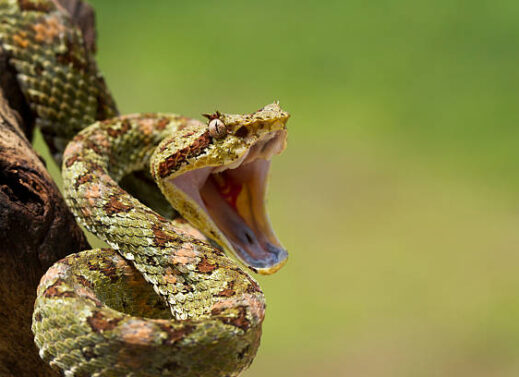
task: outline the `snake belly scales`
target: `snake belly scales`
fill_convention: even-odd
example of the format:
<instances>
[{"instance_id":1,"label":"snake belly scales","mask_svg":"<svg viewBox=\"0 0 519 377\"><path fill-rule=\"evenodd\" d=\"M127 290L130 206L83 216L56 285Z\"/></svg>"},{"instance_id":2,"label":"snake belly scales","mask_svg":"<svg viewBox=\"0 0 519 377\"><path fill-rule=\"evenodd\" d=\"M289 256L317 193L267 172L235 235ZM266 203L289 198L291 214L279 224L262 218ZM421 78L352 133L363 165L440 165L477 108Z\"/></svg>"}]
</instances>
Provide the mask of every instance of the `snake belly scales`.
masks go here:
<instances>
[{"instance_id":1,"label":"snake belly scales","mask_svg":"<svg viewBox=\"0 0 519 377\"><path fill-rule=\"evenodd\" d=\"M62 164L65 198L80 224L108 243L112 248L85 251L71 255L53 265L43 277L38 288L32 327L41 357L66 376L237 376L250 365L258 349L265 309L264 295L256 282L222 251L230 252L254 272L272 274L286 262L287 254L272 231L265 211L264 200L270 158L284 149L286 142L286 124L289 116L276 102L248 115L206 114L207 122L169 114L141 114L120 116L79 28L59 0L0 0L0 47L30 109L35 125L39 126L54 158ZM181 216L166 218L142 203L157 186L144 190L150 182L142 181L142 198L137 199L119 186L118 182L136 172L148 170L171 205Z\"/></svg>"}]
</instances>

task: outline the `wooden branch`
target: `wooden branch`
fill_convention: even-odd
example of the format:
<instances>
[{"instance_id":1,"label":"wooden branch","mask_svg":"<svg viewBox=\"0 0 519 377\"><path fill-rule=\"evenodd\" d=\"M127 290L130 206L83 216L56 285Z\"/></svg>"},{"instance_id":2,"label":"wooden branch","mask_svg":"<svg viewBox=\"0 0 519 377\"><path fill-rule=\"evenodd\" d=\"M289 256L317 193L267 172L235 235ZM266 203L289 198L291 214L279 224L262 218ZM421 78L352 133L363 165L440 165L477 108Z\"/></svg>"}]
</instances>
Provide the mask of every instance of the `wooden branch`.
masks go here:
<instances>
[{"instance_id":1,"label":"wooden branch","mask_svg":"<svg viewBox=\"0 0 519 377\"><path fill-rule=\"evenodd\" d=\"M0 99L0 317L0 375L21 377L28 376L55 376L56 374L39 358L30 327L37 286L42 275L54 262L71 253L88 248L87 242L42 162L23 134L16 115L2 95Z\"/></svg>"}]
</instances>

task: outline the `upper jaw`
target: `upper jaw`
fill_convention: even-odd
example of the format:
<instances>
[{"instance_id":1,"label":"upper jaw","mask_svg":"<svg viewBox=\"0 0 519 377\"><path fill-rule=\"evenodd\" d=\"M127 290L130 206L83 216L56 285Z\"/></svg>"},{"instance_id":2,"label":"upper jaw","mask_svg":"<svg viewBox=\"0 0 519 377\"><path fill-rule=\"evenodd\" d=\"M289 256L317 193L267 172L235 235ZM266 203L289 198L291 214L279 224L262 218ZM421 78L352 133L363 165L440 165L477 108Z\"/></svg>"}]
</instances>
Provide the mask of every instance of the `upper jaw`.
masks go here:
<instances>
[{"instance_id":1,"label":"upper jaw","mask_svg":"<svg viewBox=\"0 0 519 377\"><path fill-rule=\"evenodd\" d=\"M219 114L220 119L224 122L225 125L231 129L237 129L242 126L253 129L259 126L259 128L266 127L270 131L274 131L286 128L286 124L291 115L279 108L272 110L268 105L252 114L247 115L237 114Z\"/></svg>"},{"instance_id":2,"label":"upper jaw","mask_svg":"<svg viewBox=\"0 0 519 377\"><path fill-rule=\"evenodd\" d=\"M273 156L281 153L285 149L286 145L287 133L286 129L280 129L276 131L267 133L257 140L238 158L228 164L213 168L212 173L219 173L228 170L234 169L252 162L258 159L262 159L270 161Z\"/></svg>"}]
</instances>

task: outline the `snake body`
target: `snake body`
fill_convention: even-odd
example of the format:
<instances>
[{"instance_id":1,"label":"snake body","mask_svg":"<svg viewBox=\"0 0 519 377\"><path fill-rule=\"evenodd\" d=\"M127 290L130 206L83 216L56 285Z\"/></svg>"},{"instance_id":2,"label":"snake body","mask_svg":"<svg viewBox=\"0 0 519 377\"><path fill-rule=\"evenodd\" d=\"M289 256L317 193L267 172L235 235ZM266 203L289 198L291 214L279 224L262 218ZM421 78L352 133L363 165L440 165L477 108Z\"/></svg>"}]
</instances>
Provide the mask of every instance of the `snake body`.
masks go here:
<instances>
[{"instance_id":1,"label":"snake body","mask_svg":"<svg viewBox=\"0 0 519 377\"><path fill-rule=\"evenodd\" d=\"M54 158L59 161L67 143L82 129L98 120L112 117L118 114L114 101L106 86L103 78L97 68L95 60L88 50L80 30L68 16L59 8L59 4L49 0L0 0L0 37L1 47L8 60L9 67L15 71L18 82L33 113L35 126L39 126Z\"/></svg>"},{"instance_id":2,"label":"snake body","mask_svg":"<svg viewBox=\"0 0 519 377\"><path fill-rule=\"evenodd\" d=\"M0 42L34 116L57 160L62 160L65 198L79 222L113 248L91 250L72 255L58 262L47 271L39 285L32 326L41 357L68 376L237 376L250 365L259 346L265 307L264 297L258 284L221 250L231 251L253 270L265 273L273 273L286 262L286 254L273 234L263 209L264 184L270 157L284 149L286 137L285 124L289 116L275 102L249 115L211 114L207 123L172 114L141 114L115 117L117 109L76 26L55 0L0 0ZM184 219L166 219L123 190L117 183L134 171L151 170L161 190ZM64 147L79 130L64 152Z\"/></svg>"}]
</instances>

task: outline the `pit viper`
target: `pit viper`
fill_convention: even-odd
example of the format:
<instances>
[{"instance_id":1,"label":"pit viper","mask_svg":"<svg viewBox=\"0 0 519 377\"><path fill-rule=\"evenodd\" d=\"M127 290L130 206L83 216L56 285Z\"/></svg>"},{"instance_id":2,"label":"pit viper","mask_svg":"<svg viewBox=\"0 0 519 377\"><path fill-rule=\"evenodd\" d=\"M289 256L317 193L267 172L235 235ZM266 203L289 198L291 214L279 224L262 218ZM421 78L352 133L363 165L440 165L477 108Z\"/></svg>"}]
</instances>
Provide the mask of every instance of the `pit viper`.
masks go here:
<instances>
[{"instance_id":1,"label":"pit viper","mask_svg":"<svg viewBox=\"0 0 519 377\"><path fill-rule=\"evenodd\" d=\"M40 127L55 159L62 163L65 199L79 222L110 245L111 249L90 250L71 255L53 265L43 277L38 288L32 327L41 357L66 376L237 376L251 364L259 346L266 301L257 282L224 252L230 252L252 271L267 274L277 271L287 261L287 253L271 229L264 203L270 159L285 148L289 114L275 102L250 114L240 115L219 113L204 114L207 122L172 114L140 114L120 116L79 28L63 5L63 0L0 0L0 46L10 69L14 73L35 124ZM169 203L182 216L166 218L144 204L150 182L137 183L141 201L129 194L117 183L138 171L149 171Z\"/></svg>"}]
</instances>

